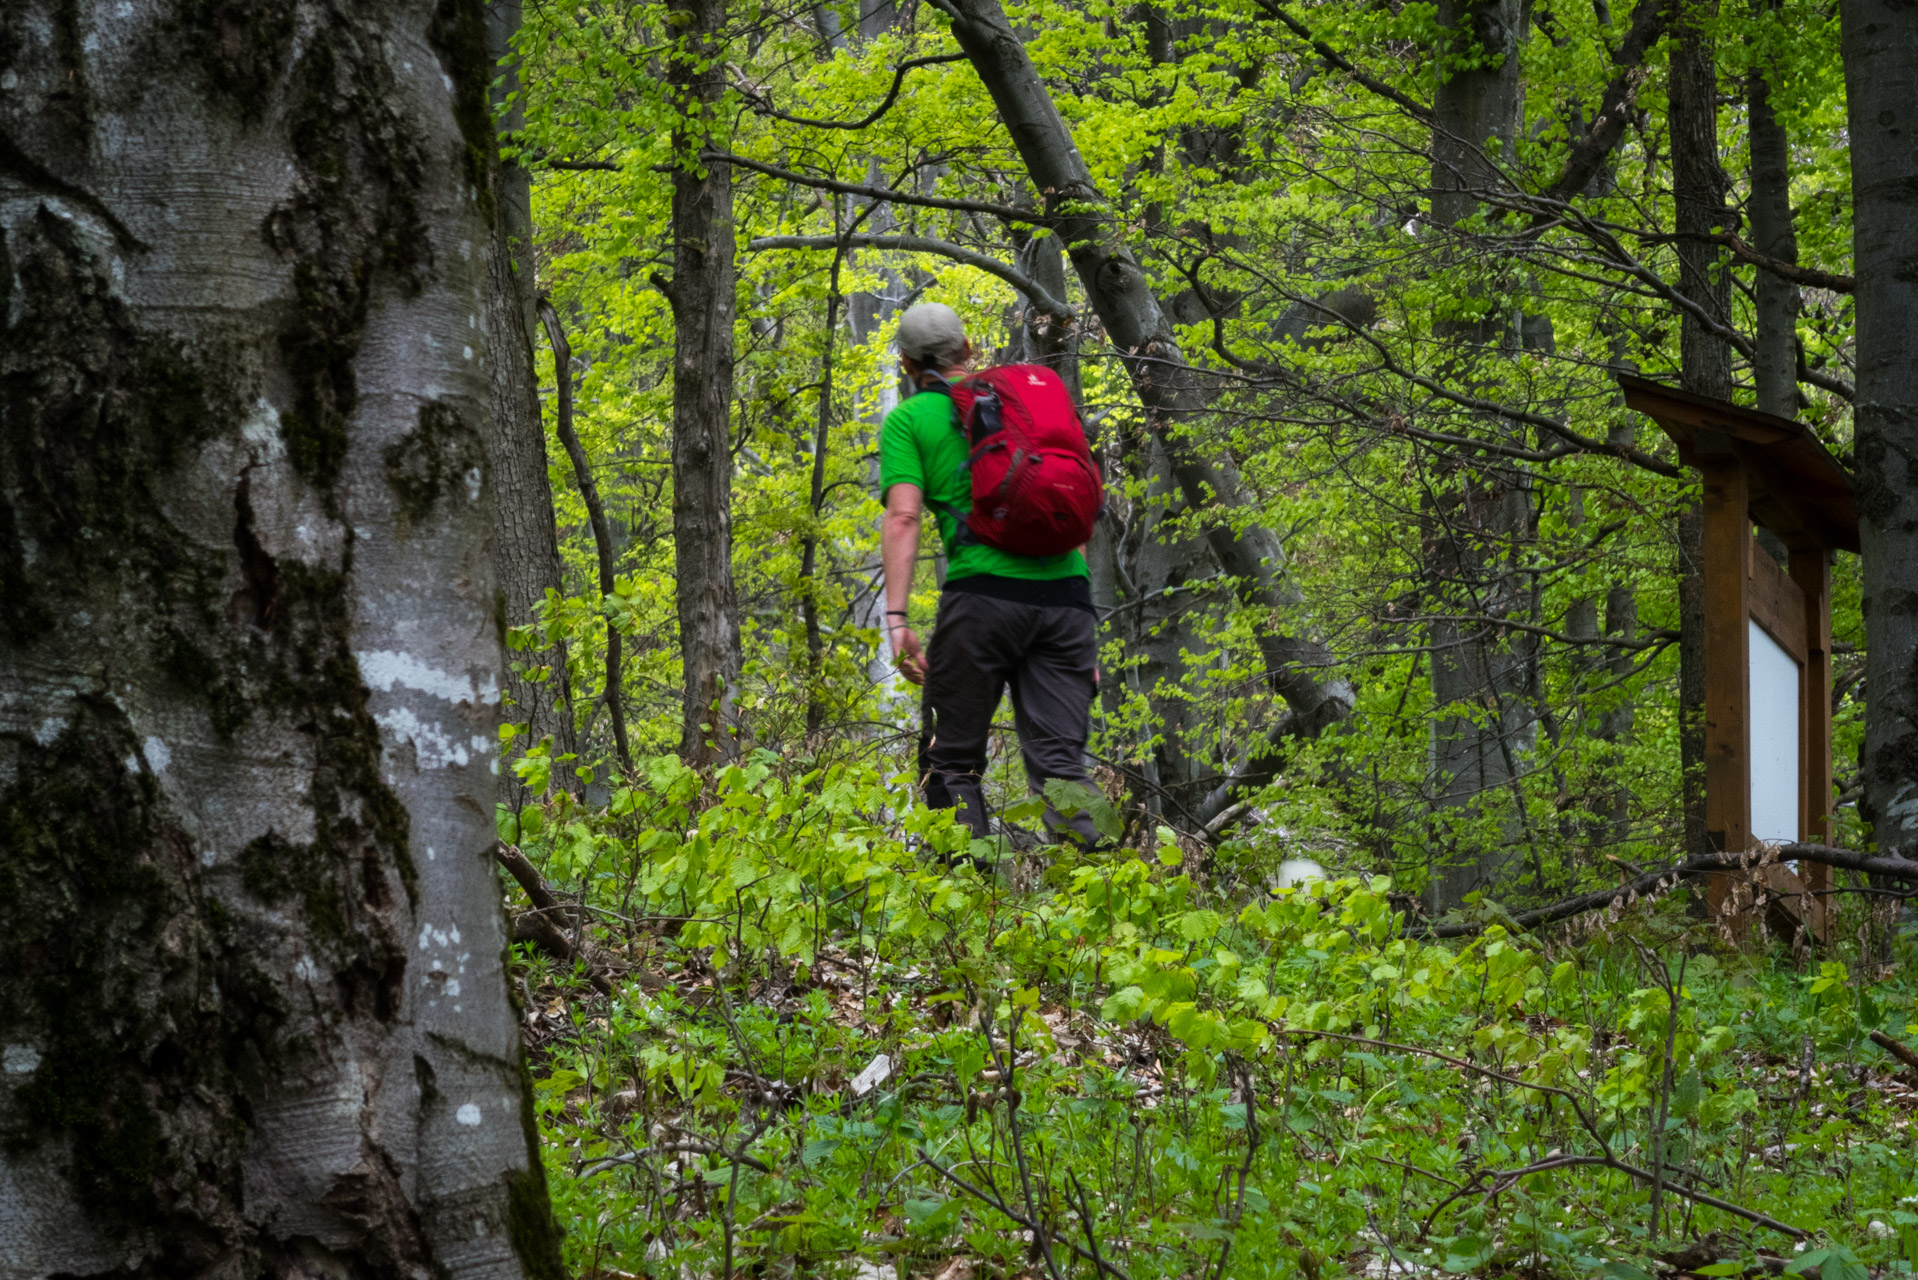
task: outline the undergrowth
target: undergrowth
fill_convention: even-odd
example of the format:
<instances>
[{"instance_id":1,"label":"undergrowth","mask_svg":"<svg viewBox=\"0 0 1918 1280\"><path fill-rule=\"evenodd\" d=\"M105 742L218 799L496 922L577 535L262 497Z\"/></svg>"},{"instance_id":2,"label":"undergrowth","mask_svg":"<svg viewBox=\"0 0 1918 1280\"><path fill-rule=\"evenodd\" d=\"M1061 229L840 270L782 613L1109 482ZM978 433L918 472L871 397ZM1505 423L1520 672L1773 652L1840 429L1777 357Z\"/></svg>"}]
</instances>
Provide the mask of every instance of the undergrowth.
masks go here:
<instances>
[{"instance_id":1,"label":"undergrowth","mask_svg":"<svg viewBox=\"0 0 1918 1280\"><path fill-rule=\"evenodd\" d=\"M1465 1274L1492 1277L1809 1274L1832 1280L1909 1273L1918 1257L1917 1094L1868 1033L1918 1033L1906 938L1889 964L1833 950L1733 949L1687 912L1684 893L1629 906L1575 937L1511 933L1484 904L1485 930L1469 942L1423 942L1389 880L1356 876L1274 888L1282 847L1255 831L1202 861L1162 828L1157 847L1095 856L1062 849L1004 857L910 800L909 780L851 764L796 776L764 754L709 778L659 757L592 813L563 796L502 819L502 831L562 894L561 929L586 938L569 963L524 947L519 955L545 1159L576 1275L685 1278L793 1275L1096 1278ZM1111 819L1098 796L1055 796Z\"/></svg>"}]
</instances>

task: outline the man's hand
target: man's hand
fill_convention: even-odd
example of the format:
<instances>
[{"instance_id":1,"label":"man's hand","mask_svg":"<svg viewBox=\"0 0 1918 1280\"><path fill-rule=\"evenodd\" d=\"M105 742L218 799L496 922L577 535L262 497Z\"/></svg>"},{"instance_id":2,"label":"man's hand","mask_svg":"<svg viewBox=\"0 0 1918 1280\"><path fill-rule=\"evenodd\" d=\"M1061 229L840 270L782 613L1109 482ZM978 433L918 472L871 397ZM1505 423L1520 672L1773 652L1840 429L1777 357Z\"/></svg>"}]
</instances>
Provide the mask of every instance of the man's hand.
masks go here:
<instances>
[{"instance_id":1,"label":"man's hand","mask_svg":"<svg viewBox=\"0 0 1918 1280\"><path fill-rule=\"evenodd\" d=\"M899 622L891 630L896 663L901 675L909 682L915 685L923 685L926 673L926 664L919 640L911 627Z\"/></svg>"}]
</instances>

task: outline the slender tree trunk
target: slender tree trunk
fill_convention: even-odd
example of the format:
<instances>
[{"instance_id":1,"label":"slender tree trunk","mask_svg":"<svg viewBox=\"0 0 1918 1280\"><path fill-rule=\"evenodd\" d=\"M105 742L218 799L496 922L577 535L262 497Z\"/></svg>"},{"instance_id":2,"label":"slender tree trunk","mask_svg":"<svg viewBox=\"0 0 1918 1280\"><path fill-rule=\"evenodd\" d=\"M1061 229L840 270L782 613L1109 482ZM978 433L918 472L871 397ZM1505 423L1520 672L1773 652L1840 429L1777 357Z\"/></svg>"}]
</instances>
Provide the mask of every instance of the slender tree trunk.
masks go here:
<instances>
[{"instance_id":1,"label":"slender tree trunk","mask_svg":"<svg viewBox=\"0 0 1918 1280\"><path fill-rule=\"evenodd\" d=\"M504 923L490 853L502 653L496 624L488 346L482 332L489 231L489 67L479 4L193 9L146 0L36 7L0 51L7 91L0 197L0 717L0 1045L0 1221L9 1276L560 1276L506 975Z\"/></svg>"},{"instance_id":2,"label":"slender tree trunk","mask_svg":"<svg viewBox=\"0 0 1918 1280\"><path fill-rule=\"evenodd\" d=\"M1750 72L1748 88L1750 169L1748 210L1753 247L1761 254L1795 266L1797 251L1790 197L1789 138L1772 105L1765 67ZM1797 356L1796 323L1801 299L1797 285L1761 268L1755 274L1756 318L1754 373L1758 409L1788 418L1797 416ZM1761 0L1769 8L1777 0Z\"/></svg>"},{"instance_id":3,"label":"slender tree trunk","mask_svg":"<svg viewBox=\"0 0 1918 1280\"><path fill-rule=\"evenodd\" d=\"M711 140L712 113L724 92L723 32L726 0L675 0L671 6L682 42L669 64L682 122L675 132L672 213L673 279L664 287L675 315L673 458L677 596L684 678L681 755L704 764L734 753L733 697L740 670L740 638L732 573L730 411L733 382L735 258L730 165L698 159Z\"/></svg>"},{"instance_id":4,"label":"slender tree trunk","mask_svg":"<svg viewBox=\"0 0 1918 1280\"><path fill-rule=\"evenodd\" d=\"M501 162L492 167L491 198L495 210L486 244L489 283L484 314L491 407L488 448L496 506L494 549L502 626L520 626L533 620L548 591L564 590L531 338L537 330L529 174L515 162ZM548 681L530 682L508 669L505 688L509 717L528 722L533 742L551 735L556 755L578 749L565 648L562 642ZM498 70L490 105L507 110L498 127L509 134L521 128L523 111L507 99L518 90L517 63L510 58L520 16L519 0L490 0L486 8L487 55ZM501 770L501 799L516 806L524 791L511 770Z\"/></svg>"},{"instance_id":5,"label":"slender tree trunk","mask_svg":"<svg viewBox=\"0 0 1918 1280\"><path fill-rule=\"evenodd\" d=\"M1918 848L1918 609L1918 465L1918 329L1918 10L1880 0L1843 0L1840 7L1853 175L1858 372L1855 427L1867 651L1867 717L1862 804L1881 853L1911 856Z\"/></svg>"},{"instance_id":6,"label":"slender tree trunk","mask_svg":"<svg viewBox=\"0 0 1918 1280\"><path fill-rule=\"evenodd\" d=\"M1238 476L1228 460L1207 461L1185 437L1210 402L1200 373L1185 362L1175 334L1137 262L1104 214L1105 202L1044 85L997 0L946 0L955 35L990 93L1036 188L1046 194L1047 207L1089 300L1119 355L1189 507L1208 513L1242 506ZM1349 685L1314 674L1328 664L1324 646L1280 630L1299 613L1300 599L1284 578L1284 555L1274 535L1256 524L1237 528L1226 518L1211 518L1204 538L1246 605L1267 614L1258 636L1270 684L1291 707L1290 730L1310 735L1348 714L1354 701Z\"/></svg>"},{"instance_id":7,"label":"slender tree trunk","mask_svg":"<svg viewBox=\"0 0 1918 1280\"><path fill-rule=\"evenodd\" d=\"M1726 179L1717 157L1716 107L1717 87L1713 47L1703 28L1716 14L1717 0L1677 0L1670 59L1669 111L1675 204L1675 229L1681 234L1710 234L1726 228ZM1701 511L1695 504L1678 519L1680 634L1680 690L1683 840L1686 853L1709 852L1704 799L1704 638ZM1694 392L1729 400L1732 392L1730 346L1686 312L1681 321L1681 367L1684 386ZM1729 315L1729 273L1717 246L1699 241L1679 241L1680 290L1722 321Z\"/></svg>"},{"instance_id":8,"label":"slender tree trunk","mask_svg":"<svg viewBox=\"0 0 1918 1280\"><path fill-rule=\"evenodd\" d=\"M810 461L808 508L812 525L803 542L801 561L802 615L806 640L807 664L806 732L809 750L817 747L817 736L824 727L827 710L825 699L825 642L820 615L819 528L824 504L834 389L834 357L836 353L842 252L835 248L829 276L820 383Z\"/></svg>"},{"instance_id":9,"label":"slender tree trunk","mask_svg":"<svg viewBox=\"0 0 1918 1280\"><path fill-rule=\"evenodd\" d=\"M571 352L560 317L547 298L541 296L536 301L538 315L547 333L555 361L555 430L572 464L593 537L603 611L615 596L617 554L610 526L588 458L573 424ZM606 613L605 673L601 698L607 707L617 759L629 772L633 766L625 718L622 678L622 636L610 611Z\"/></svg>"}]
</instances>

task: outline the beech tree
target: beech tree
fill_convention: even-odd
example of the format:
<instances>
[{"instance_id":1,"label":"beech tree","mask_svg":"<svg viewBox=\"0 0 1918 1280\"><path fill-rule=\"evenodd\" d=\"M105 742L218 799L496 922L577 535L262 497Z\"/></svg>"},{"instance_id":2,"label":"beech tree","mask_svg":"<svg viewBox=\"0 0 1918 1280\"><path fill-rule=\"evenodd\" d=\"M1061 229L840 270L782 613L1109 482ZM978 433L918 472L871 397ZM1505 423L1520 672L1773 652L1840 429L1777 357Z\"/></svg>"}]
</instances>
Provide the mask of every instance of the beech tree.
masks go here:
<instances>
[{"instance_id":1,"label":"beech tree","mask_svg":"<svg viewBox=\"0 0 1918 1280\"><path fill-rule=\"evenodd\" d=\"M189 6L123 1L11 7L0 33L0 578L8 603L0 630L0 909L0 1253L7 1275L558 1276L558 1252L530 1116L491 853L502 645L493 559L492 370L503 339L486 296L498 208L484 15L478 2Z\"/></svg>"},{"instance_id":2,"label":"beech tree","mask_svg":"<svg viewBox=\"0 0 1918 1280\"><path fill-rule=\"evenodd\" d=\"M1918 841L1918 615L1911 577L1918 554L1918 370L1913 363L1913 335L1918 332L1918 271L1913 231L1918 230L1918 24L1918 10L1881 0L1850 0L1841 7L1853 184L1858 357L1856 422L1865 622L1869 648L1867 733L1862 768L1865 806L1881 849L1909 856Z\"/></svg>"}]
</instances>

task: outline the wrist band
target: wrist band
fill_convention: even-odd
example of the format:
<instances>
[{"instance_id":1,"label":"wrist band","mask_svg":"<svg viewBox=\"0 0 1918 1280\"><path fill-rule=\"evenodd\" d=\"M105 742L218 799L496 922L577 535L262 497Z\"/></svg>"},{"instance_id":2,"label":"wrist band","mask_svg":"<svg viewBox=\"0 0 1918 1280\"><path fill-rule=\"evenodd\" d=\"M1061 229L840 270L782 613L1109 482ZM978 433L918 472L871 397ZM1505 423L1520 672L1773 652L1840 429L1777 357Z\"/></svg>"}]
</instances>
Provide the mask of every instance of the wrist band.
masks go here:
<instances>
[{"instance_id":1,"label":"wrist band","mask_svg":"<svg viewBox=\"0 0 1918 1280\"><path fill-rule=\"evenodd\" d=\"M900 617L905 617L909 616L908 611L892 611L890 610L886 612L886 616L891 617L895 616Z\"/></svg>"}]
</instances>

